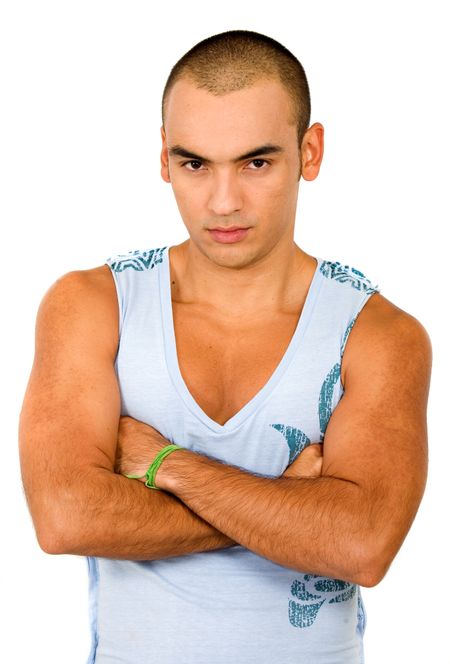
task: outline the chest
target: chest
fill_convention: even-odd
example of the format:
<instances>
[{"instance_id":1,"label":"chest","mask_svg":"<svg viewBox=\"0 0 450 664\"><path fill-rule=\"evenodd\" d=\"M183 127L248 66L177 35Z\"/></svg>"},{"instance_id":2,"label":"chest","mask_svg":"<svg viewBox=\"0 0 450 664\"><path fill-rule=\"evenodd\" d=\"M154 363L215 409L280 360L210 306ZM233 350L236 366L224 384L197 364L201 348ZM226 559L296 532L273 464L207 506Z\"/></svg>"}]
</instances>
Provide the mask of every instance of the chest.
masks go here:
<instances>
[{"instance_id":1,"label":"chest","mask_svg":"<svg viewBox=\"0 0 450 664\"><path fill-rule=\"evenodd\" d=\"M222 425L237 413L266 385L280 363L293 337L299 318L299 311L288 313L279 313L268 318L230 323L218 322L214 316L191 306L173 302L173 320L176 342L177 357L181 375L190 393L199 406L211 419Z\"/></svg>"}]
</instances>

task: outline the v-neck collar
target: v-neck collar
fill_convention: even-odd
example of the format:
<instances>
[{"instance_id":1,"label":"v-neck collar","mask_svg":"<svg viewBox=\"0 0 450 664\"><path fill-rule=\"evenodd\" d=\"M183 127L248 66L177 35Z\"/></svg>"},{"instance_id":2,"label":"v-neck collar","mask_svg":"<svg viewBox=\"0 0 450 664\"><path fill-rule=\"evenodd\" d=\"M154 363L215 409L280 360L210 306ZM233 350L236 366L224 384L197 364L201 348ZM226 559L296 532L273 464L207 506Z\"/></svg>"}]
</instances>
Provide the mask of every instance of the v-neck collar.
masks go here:
<instances>
[{"instance_id":1,"label":"v-neck collar","mask_svg":"<svg viewBox=\"0 0 450 664\"><path fill-rule=\"evenodd\" d=\"M322 259L315 257L317 264L316 269L310 284L299 320L284 355L274 371L261 389L234 415L222 425L209 417L197 403L188 389L180 370L177 353L171 293L169 246L164 249L162 264L159 273L159 285L164 343L166 359L170 376L177 391L192 414L207 427L217 433L229 433L238 428L249 416L253 414L274 389L286 371L297 349L300 340L304 335L312 314L322 281L320 271Z\"/></svg>"}]
</instances>

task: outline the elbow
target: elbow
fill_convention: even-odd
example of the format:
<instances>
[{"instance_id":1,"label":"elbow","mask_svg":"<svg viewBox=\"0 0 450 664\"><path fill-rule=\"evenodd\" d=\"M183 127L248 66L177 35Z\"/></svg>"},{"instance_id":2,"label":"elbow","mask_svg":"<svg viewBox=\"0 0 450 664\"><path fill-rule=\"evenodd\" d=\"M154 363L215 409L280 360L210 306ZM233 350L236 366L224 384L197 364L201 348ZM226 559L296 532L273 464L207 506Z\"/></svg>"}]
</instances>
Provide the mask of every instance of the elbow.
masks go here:
<instances>
[{"instance_id":1,"label":"elbow","mask_svg":"<svg viewBox=\"0 0 450 664\"><path fill-rule=\"evenodd\" d=\"M360 586L370 588L375 586L379 584L385 575L387 569L384 571L378 567L373 566L373 567L357 574L354 582Z\"/></svg>"},{"instance_id":2,"label":"elbow","mask_svg":"<svg viewBox=\"0 0 450 664\"><path fill-rule=\"evenodd\" d=\"M96 534L96 524L94 520L92 511L89 507L89 497L84 486L80 486L79 481L76 485L67 482L64 486L54 489L29 492L28 499L28 504L33 523L38 544L41 549L46 553L54 555L65 554L84 555L95 540Z\"/></svg>"},{"instance_id":3,"label":"elbow","mask_svg":"<svg viewBox=\"0 0 450 664\"><path fill-rule=\"evenodd\" d=\"M46 505L41 504L32 515L37 541L39 546L45 553L53 555L66 554L73 553L73 546L74 536L71 525L73 518L67 518L67 513L57 507L57 501L52 501L51 507L46 500Z\"/></svg>"},{"instance_id":4,"label":"elbow","mask_svg":"<svg viewBox=\"0 0 450 664\"><path fill-rule=\"evenodd\" d=\"M65 544L63 537L59 534L46 529L43 533L42 530L36 530L36 534L38 543L40 547L45 553L53 555L57 555L62 554L69 553Z\"/></svg>"},{"instance_id":5,"label":"elbow","mask_svg":"<svg viewBox=\"0 0 450 664\"><path fill-rule=\"evenodd\" d=\"M369 588L376 586L382 581L388 570L392 561L393 556L389 555L386 548L381 550L380 547L375 545L367 547L367 544L360 555L354 557L353 582L361 586Z\"/></svg>"}]
</instances>

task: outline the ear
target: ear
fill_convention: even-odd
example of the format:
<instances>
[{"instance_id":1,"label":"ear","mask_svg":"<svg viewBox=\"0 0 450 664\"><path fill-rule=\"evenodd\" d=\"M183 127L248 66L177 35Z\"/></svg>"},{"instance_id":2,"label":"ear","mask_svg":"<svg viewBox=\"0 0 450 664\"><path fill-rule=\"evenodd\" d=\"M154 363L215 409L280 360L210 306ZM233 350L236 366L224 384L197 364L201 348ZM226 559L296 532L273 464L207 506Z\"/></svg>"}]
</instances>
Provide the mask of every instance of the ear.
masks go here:
<instances>
[{"instance_id":1,"label":"ear","mask_svg":"<svg viewBox=\"0 0 450 664\"><path fill-rule=\"evenodd\" d=\"M302 142L300 152L300 157L302 166L301 175L304 179L310 181L315 179L319 173L324 151L324 128L322 124L318 123L314 123L305 133Z\"/></svg>"},{"instance_id":2,"label":"ear","mask_svg":"<svg viewBox=\"0 0 450 664\"><path fill-rule=\"evenodd\" d=\"M162 147L161 152L161 177L165 182L170 183L169 161L168 156L167 141L164 126L161 126Z\"/></svg>"}]
</instances>

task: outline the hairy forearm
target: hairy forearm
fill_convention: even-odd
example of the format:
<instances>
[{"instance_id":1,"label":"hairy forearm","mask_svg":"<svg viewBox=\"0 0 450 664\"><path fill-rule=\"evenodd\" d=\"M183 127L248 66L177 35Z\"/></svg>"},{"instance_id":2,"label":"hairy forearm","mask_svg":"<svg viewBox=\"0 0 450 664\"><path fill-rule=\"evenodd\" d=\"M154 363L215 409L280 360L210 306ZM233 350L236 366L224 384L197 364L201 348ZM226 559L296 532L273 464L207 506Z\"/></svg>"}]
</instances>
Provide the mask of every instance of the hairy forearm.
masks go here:
<instances>
[{"instance_id":1,"label":"hairy forearm","mask_svg":"<svg viewBox=\"0 0 450 664\"><path fill-rule=\"evenodd\" d=\"M156 483L180 498L191 510L244 547L285 567L372 586L372 571L366 552L370 546L368 539L371 517L371 508L358 485L348 481L326 476L315 478L269 478L258 476L187 450L168 456L158 471Z\"/></svg>"},{"instance_id":2,"label":"hairy forearm","mask_svg":"<svg viewBox=\"0 0 450 664\"><path fill-rule=\"evenodd\" d=\"M233 546L237 543L202 519L175 496L166 492L149 489L141 482L130 480L104 469L99 468L71 476L65 484L54 489L46 488L45 497L40 498L40 511L43 515L41 529L37 528L38 538L43 549L50 553L63 553L133 560L143 560L158 559Z\"/></svg>"}]
</instances>

